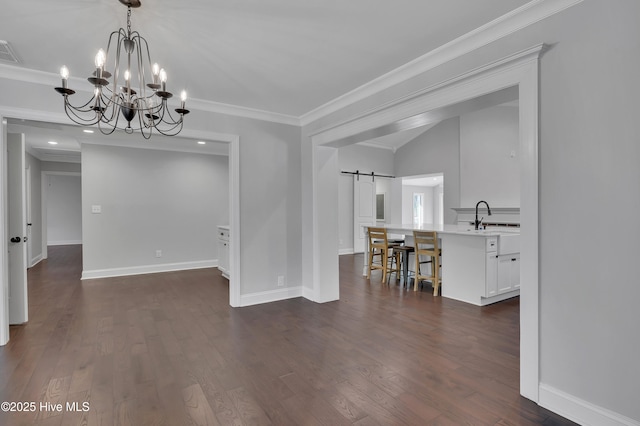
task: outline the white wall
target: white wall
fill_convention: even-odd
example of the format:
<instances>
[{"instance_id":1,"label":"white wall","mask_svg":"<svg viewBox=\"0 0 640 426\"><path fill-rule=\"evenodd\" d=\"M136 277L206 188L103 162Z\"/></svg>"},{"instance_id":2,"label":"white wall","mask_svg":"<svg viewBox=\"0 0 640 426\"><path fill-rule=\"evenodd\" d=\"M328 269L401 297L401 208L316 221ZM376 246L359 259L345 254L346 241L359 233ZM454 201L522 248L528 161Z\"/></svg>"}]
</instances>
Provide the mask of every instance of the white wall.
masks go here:
<instances>
[{"instance_id":1,"label":"white wall","mask_svg":"<svg viewBox=\"0 0 640 426\"><path fill-rule=\"evenodd\" d=\"M48 175L45 180L47 196L46 202L47 222L47 233L46 237L47 245L57 245L82 244L82 201L81 176L59 175Z\"/></svg>"},{"instance_id":2,"label":"white wall","mask_svg":"<svg viewBox=\"0 0 640 426\"><path fill-rule=\"evenodd\" d=\"M217 259L216 226L228 224L228 157L169 152L165 151L84 144L82 150L82 209L84 244L83 249L83 276L116 275L139 272L161 270L169 265L178 265L185 268L211 265ZM100 206L101 214L92 214L92 206ZM156 250L161 250L161 257L156 257Z\"/></svg>"},{"instance_id":3,"label":"white wall","mask_svg":"<svg viewBox=\"0 0 640 426\"><path fill-rule=\"evenodd\" d=\"M487 201L491 207L520 207L519 131L518 119L518 108L511 106L497 106L462 115L460 121L460 207L474 207L477 202L481 200Z\"/></svg>"},{"instance_id":4,"label":"white wall","mask_svg":"<svg viewBox=\"0 0 640 426\"><path fill-rule=\"evenodd\" d=\"M454 224L457 216L451 207L459 207L460 199L460 133L459 118L455 117L444 121L438 124L397 150L394 160L394 166L397 176L410 176L442 173L444 181L444 224Z\"/></svg>"}]
</instances>

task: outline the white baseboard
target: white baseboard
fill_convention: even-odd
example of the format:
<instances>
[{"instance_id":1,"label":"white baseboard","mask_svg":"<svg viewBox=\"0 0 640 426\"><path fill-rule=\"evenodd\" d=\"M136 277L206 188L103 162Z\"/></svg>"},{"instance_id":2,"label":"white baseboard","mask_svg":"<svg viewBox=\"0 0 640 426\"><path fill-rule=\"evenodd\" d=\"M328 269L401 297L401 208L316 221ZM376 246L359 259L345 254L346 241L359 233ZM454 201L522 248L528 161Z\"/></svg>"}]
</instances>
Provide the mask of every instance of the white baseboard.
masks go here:
<instances>
[{"instance_id":1,"label":"white baseboard","mask_svg":"<svg viewBox=\"0 0 640 426\"><path fill-rule=\"evenodd\" d=\"M240 306L244 307L259 304L272 302L294 298L302 296L303 291L301 286L297 287L292 287L249 294L241 295L240 300Z\"/></svg>"},{"instance_id":2,"label":"white baseboard","mask_svg":"<svg viewBox=\"0 0 640 426\"><path fill-rule=\"evenodd\" d=\"M212 260L187 262L151 265L95 270L83 270L81 280L89 279L104 278L155 273L170 272L174 271L196 269L209 268L218 267L218 259Z\"/></svg>"},{"instance_id":3,"label":"white baseboard","mask_svg":"<svg viewBox=\"0 0 640 426\"><path fill-rule=\"evenodd\" d=\"M39 255L31 259L30 267L32 267L36 265L43 260L43 258L42 254L39 254Z\"/></svg>"},{"instance_id":4,"label":"white baseboard","mask_svg":"<svg viewBox=\"0 0 640 426\"><path fill-rule=\"evenodd\" d=\"M339 255L345 255L354 254L354 252L353 248L346 248L344 249L340 249L339 251Z\"/></svg>"},{"instance_id":5,"label":"white baseboard","mask_svg":"<svg viewBox=\"0 0 640 426\"><path fill-rule=\"evenodd\" d=\"M47 246L52 246L71 245L80 245L82 244L82 240L63 240L61 241L49 241L47 242Z\"/></svg>"},{"instance_id":6,"label":"white baseboard","mask_svg":"<svg viewBox=\"0 0 640 426\"><path fill-rule=\"evenodd\" d=\"M631 419L620 414L595 405L548 385L540 384L539 389L539 404L543 407L552 411L566 418L584 426L640 426L640 421Z\"/></svg>"}]
</instances>

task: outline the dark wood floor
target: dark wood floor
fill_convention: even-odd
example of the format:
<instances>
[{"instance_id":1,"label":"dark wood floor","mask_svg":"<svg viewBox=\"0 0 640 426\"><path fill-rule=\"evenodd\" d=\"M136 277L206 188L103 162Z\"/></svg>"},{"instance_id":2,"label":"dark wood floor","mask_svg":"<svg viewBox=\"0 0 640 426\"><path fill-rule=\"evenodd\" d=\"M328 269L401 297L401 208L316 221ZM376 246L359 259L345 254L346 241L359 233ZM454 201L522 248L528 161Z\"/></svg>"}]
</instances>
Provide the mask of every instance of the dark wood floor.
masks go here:
<instances>
[{"instance_id":1,"label":"dark wood floor","mask_svg":"<svg viewBox=\"0 0 640 426\"><path fill-rule=\"evenodd\" d=\"M28 271L30 323L11 327L11 342L0 350L0 401L35 403L35 411L0 414L0 425L350 425L564 425L573 424L519 396L518 298L482 308L432 296L429 289L416 293L381 284L377 275L369 282L361 277L362 256L340 256L341 301L317 305L302 298L234 310L228 306L228 284L215 269L81 281L81 247L50 247L49 258ZM76 402L79 411L68 410L66 404ZM62 411L55 411L56 404L62 404Z\"/></svg>"}]
</instances>

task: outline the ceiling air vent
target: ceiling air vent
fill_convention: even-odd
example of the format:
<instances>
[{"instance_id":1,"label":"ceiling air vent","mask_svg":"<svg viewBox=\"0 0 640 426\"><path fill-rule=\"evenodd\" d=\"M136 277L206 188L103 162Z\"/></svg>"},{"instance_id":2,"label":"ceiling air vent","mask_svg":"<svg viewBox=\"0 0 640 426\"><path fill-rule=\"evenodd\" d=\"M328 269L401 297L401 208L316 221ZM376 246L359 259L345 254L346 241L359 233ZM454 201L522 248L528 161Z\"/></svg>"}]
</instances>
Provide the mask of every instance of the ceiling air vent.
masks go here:
<instances>
[{"instance_id":1,"label":"ceiling air vent","mask_svg":"<svg viewBox=\"0 0 640 426\"><path fill-rule=\"evenodd\" d=\"M10 45L7 41L0 40L0 61L10 63L17 64L20 62L14 52Z\"/></svg>"}]
</instances>

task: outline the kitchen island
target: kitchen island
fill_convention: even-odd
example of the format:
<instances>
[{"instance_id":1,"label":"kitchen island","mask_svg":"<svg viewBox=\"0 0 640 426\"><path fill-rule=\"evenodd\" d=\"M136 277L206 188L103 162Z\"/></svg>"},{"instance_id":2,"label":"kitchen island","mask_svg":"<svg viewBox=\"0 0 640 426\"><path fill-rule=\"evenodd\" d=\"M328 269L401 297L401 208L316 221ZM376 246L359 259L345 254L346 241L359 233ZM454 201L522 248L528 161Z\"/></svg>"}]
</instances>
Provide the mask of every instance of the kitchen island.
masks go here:
<instances>
[{"instance_id":1,"label":"kitchen island","mask_svg":"<svg viewBox=\"0 0 640 426\"><path fill-rule=\"evenodd\" d=\"M414 230L436 231L441 242L442 259L441 274L442 278L441 295L445 297L480 306L487 305L519 295L520 279L519 229L497 227L484 230L474 230L473 226L465 225L404 224L400 225L383 225L389 234L404 235L410 246ZM368 244L365 249L363 276L368 269Z\"/></svg>"}]
</instances>

